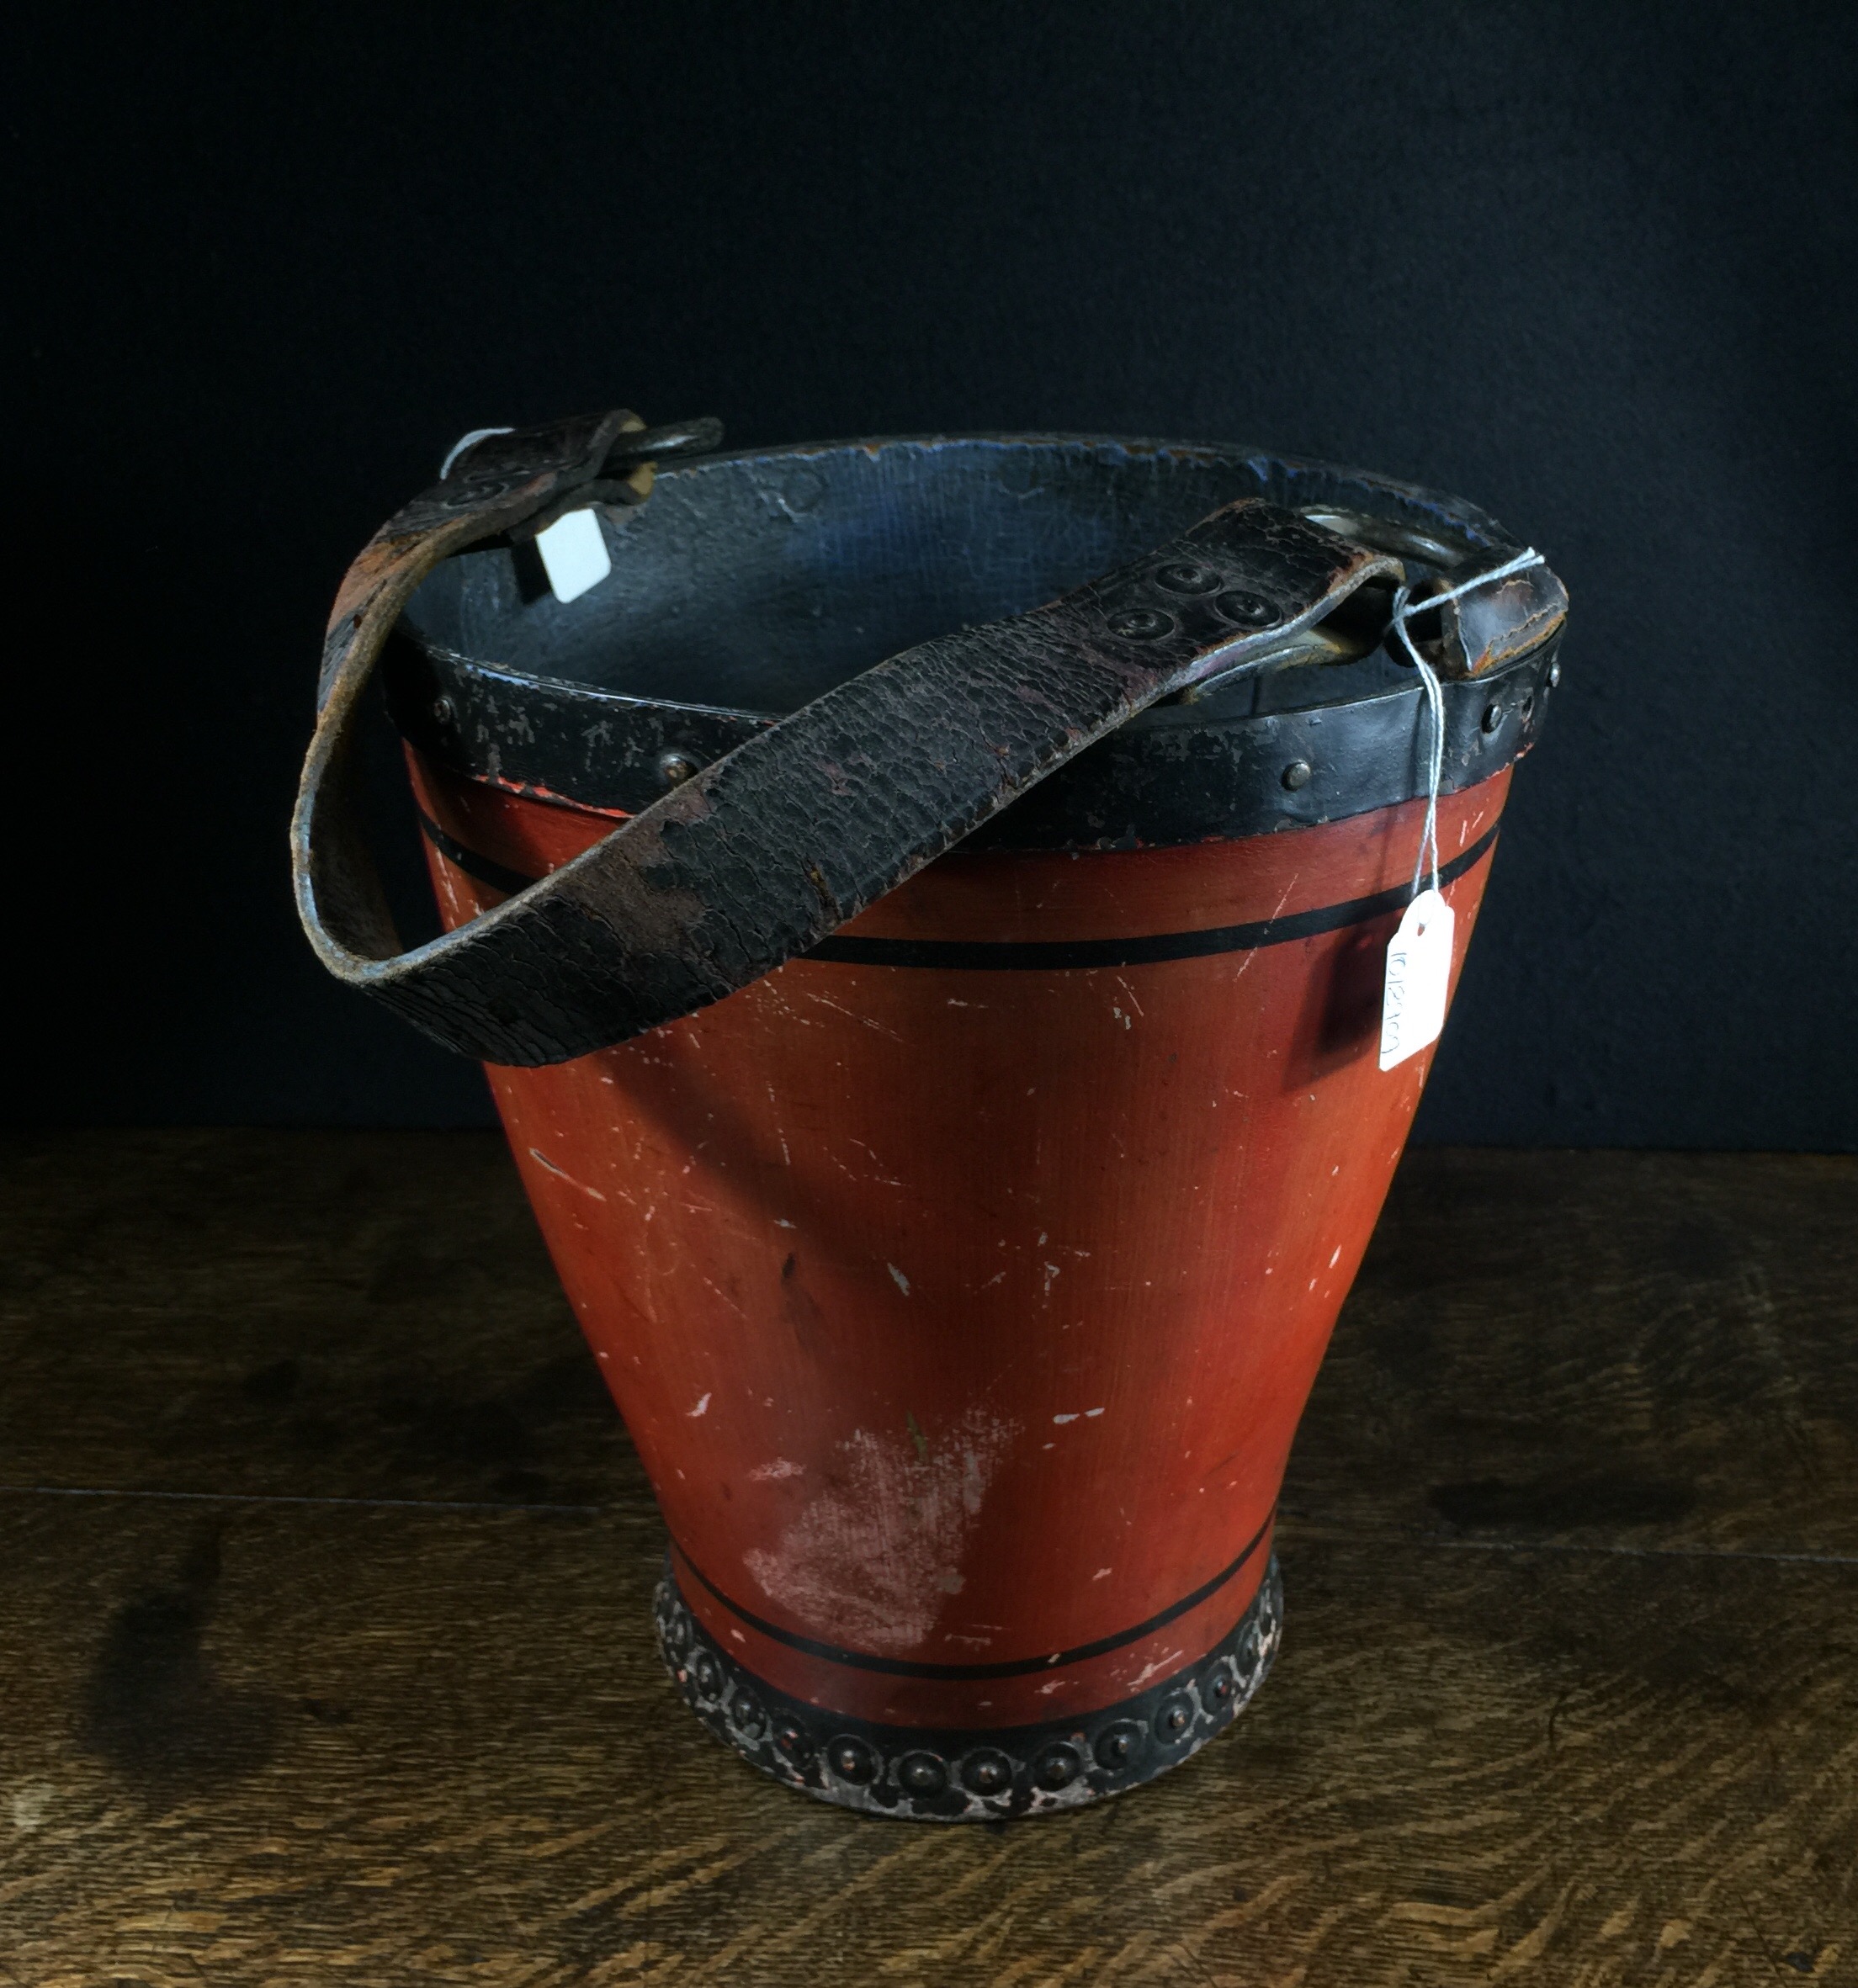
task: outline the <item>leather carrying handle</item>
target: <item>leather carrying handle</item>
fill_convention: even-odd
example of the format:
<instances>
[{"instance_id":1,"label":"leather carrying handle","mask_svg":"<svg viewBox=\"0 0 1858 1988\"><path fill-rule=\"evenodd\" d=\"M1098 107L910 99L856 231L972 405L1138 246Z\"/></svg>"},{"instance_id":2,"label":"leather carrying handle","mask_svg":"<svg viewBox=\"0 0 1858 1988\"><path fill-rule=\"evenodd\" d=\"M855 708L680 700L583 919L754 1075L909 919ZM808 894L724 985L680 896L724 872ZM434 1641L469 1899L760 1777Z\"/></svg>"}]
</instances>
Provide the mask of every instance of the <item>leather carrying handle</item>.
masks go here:
<instances>
[{"instance_id":1,"label":"leather carrying handle","mask_svg":"<svg viewBox=\"0 0 1858 1988\"><path fill-rule=\"evenodd\" d=\"M693 430L651 431L621 410L480 442L451 476L390 519L353 563L339 592L326 640L317 726L305 761L291 835L299 913L316 952L336 978L375 997L448 1047L496 1064L551 1064L620 1042L715 1001L804 952L1054 771L1153 702L1211 676L1241 673L1375 576L1401 577L1398 562L1261 499L1229 504L1177 538L1039 608L921 644L841 683L674 788L576 859L469 924L403 952L360 831L353 744L362 692L401 607L438 562L471 543L591 501L657 436L673 447Z\"/></svg>"}]
</instances>

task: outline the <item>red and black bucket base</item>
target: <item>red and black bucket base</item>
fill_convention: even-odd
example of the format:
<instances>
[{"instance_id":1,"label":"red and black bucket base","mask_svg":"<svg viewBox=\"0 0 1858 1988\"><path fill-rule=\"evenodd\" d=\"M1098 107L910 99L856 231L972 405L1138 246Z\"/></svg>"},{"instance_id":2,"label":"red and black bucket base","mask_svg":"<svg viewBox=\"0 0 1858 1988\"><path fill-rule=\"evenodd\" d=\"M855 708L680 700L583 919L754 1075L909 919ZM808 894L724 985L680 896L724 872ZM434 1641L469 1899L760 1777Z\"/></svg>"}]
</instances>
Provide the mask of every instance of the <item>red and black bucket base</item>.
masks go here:
<instances>
[{"instance_id":1,"label":"red and black bucket base","mask_svg":"<svg viewBox=\"0 0 1858 1988\"><path fill-rule=\"evenodd\" d=\"M1255 1597L1233 1630L1202 1658L1138 1695L1093 1712L1035 1725L963 1731L875 1725L797 1700L754 1676L715 1644L693 1617L668 1569L656 1593L655 1623L661 1654L686 1702L715 1737L783 1784L842 1806L904 1819L985 1821L1076 1808L1145 1782L1190 1757L1224 1729L1258 1689L1276 1657L1282 1637L1282 1588L1275 1556Z\"/></svg>"}]
</instances>

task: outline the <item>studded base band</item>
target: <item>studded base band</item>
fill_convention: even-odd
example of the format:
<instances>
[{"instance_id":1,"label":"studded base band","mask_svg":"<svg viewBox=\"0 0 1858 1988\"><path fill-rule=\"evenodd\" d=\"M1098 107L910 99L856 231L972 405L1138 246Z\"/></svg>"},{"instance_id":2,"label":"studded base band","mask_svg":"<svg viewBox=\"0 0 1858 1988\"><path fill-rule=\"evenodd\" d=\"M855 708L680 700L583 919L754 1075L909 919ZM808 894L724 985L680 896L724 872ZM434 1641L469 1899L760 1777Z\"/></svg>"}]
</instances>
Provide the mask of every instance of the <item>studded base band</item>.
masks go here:
<instances>
[{"instance_id":1,"label":"studded base band","mask_svg":"<svg viewBox=\"0 0 1858 1988\"><path fill-rule=\"evenodd\" d=\"M843 1806L899 1817L939 1821L987 1821L1075 1808L1141 1784L1189 1757L1225 1727L1256 1691L1275 1658L1282 1635L1282 1589L1275 1557L1254 1600L1229 1634L1200 1661L1135 1697L1074 1719L1008 1728L964 1731L881 1726L836 1715L790 1698L752 1676L709 1639L688 1609L668 1569L655 1594L655 1624L661 1654L685 1700L714 1735L754 1765L790 1787Z\"/></svg>"}]
</instances>

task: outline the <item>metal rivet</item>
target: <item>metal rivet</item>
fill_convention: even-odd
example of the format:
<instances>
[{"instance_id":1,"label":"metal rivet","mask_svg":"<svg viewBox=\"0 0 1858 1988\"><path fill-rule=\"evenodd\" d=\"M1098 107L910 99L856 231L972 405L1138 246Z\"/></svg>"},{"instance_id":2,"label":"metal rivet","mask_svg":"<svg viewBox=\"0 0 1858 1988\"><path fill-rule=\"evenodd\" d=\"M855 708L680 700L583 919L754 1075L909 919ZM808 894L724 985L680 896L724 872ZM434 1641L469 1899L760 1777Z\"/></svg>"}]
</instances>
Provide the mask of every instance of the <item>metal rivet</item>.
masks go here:
<instances>
[{"instance_id":1,"label":"metal rivet","mask_svg":"<svg viewBox=\"0 0 1858 1988\"><path fill-rule=\"evenodd\" d=\"M1485 708L1480 721L1482 729L1485 734L1494 734L1498 729L1502 720L1503 714L1500 706L1493 702Z\"/></svg>"},{"instance_id":2,"label":"metal rivet","mask_svg":"<svg viewBox=\"0 0 1858 1988\"><path fill-rule=\"evenodd\" d=\"M866 1784L875 1779L878 1771L877 1758L870 1747L856 1737L842 1737L832 1742L828 1753L829 1763L833 1771L841 1779L855 1784Z\"/></svg>"},{"instance_id":3,"label":"metal rivet","mask_svg":"<svg viewBox=\"0 0 1858 1988\"><path fill-rule=\"evenodd\" d=\"M1214 603L1217 611L1228 620L1243 627L1261 628L1280 619L1278 610L1262 596L1244 591L1234 591L1221 595Z\"/></svg>"},{"instance_id":4,"label":"metal rivet","mask_svg":"<svg viewBox=\"0 0 1858 1988\"><path fill-rule=\"evenodd\" d=\"M1191 564L1172 564L1158 569L1155 577L1160 586L1171 591L1184 594L1200 594L1212 591L1218 586L1221 575L1213 569Z\"/></svg>"},{"instance_id":5,"label":"metal rivet","mask_svg":"<svg viewBox=\"0 0 1858 1988\"><path fill-rule=\"evenodd\" d=\"M1154 1723L1157 1736L1165 1741L1176 1741L1185 1734L1192 1726L1193 1715L1192 1704L1183 1697L1176 1697L1165 1702L1156 1714Z\"/></svg>"},{"instance_id":6,"label":"metal rivet","mask_svg":"<svg viewBox=\"0 0 1858 1988\"><path fill-rule=\"evenodd\" d=\"M1551 661L1547 674L1546 681L1548 687L1552 690L1558 687L1561 680L1561 665L1558 657Z\"/></svg>"},{"instance_id":7,"label":"metal rivet","mask_svg":"<svg viewBox=\"0 0 1858 1988\"><path fill-rule=\"evenodd\" d=\"M968 1756L960 1767L960 1777L963 1785L971 1793L985 1795L1000 1793L1010 1786L1012 1778L1012 1764L1006 1756L998 1752L983 1751Z\"/></svg>"},{"instance_id":8,"label":"metal rivet","mask_svg":"<svg viewBox=\"0 0 1858 1988\"><path fill-rule=\"evenodd\" d=\"M1120 1720L1107 1727L1097 1738L1093 1751L1099 1766L1107 1771L1114 1772L1128 1766L1135 1757L1142 1739L1141 1729L1132 1721Z\"/></svg>"},{"instance_id":9,"label":"metal rivet","mask_svg":"<svg viewBox=\"0 0 1858 1988\"><path fill-rule=\"evenodd\" d=\"M1313 777L1313 769L1309 761L1298 760L1286 766L1281 777L1282 785L1287 790L1296 792L1306 786Z\"/></svg>"},{"instance_id":10,"label":"metal rivet","mask_svg":"<svg viewBox=\"0 0 1858 1988\"><path fill-rule=\"evenodd\" d=\"M707 1698L719 1695L723 1681L719 1667L714 1657L706 1651L698 1653L692 1667L692 1675L699 1692Z\"/></svg>"},{"instance_id":11,"label":"metal rivet","mask_svg":"<svg viewBox=\"0 0 1858 1988\"><path fill-rule=\"evenodd\" d=\"M1107 626L1112 633L1124 639L1146 640L1157 639L1171 632L1175 625L1172 618L1157 608L1131 608L1109 617Z\"/></svg>"},{"instance_id":12,"label":"metal rivet","mask_svg":"<svg viewBox=\"0 0 1858 1988\"><path fill-rule=\"evenodd\" d=\"M789 1718L779 1721L773 1729L772 1737L775 1744L783 1756L798 1764L804 1764L811 1758L813 1751L805 1730L798 1721Z\"/></svg>"},{"instance_id":13,"label":"metal rivet","mask_svg":"<svg viewBox=\"0 0 1858 1988\"><path fill-rule=\"evenodd\" d=\"M729 1708L731 1720L738 1731L746 1737L752 1738L760 1734L766 1722L765 1714L759 1702L747 1693L739 1690L731 1698Z\"/></svg>"},{"instance_id":14,"label":"metal rivet","mask_svg":"<svg viewBox=\"0 0 1858 1988\"><path fill-rule=\"evenodd\" d=\"M441 726L449 727L454 723L456 715L454 704L449 697L442 696L435 700L432 708L433 716Z\"/></svg>"},{"instance_id":15,"label":"metal rivet","mask_svg":"<svg viewBox=\"0 0 1858 1988\"><path fill-rule=\"evenodd\" d=\"M1082 1763L1076 1749L1067 1743L1057 1742L1043 1748L1033 1763L1033 1775L1041 1788L1052 1791L1061 1789L1075 1780L1082 1771Z\"/></svg>"},{"instance_id":16,"label":"metal rivet","mask_svg":"<svg viewBox=\"0 0 1858 1988\"><path fill-rule=\"evenodd\" d=\"M1222 1666L1203 1687L1204 1694L1215 1705L1223 1706L1233 1697L1234 1688L1234 1682L1230 1671Z\"/></svg>"},{"instance_id":17,"label":"metal rivet","mask_svg":"<svg viewBox=\"0 0 1858 1988\"><path fill-rule=\"evenodd\" d=\"M948 1777L945 1763L936 1755L924 1751L907 1754L898 1764L896 1776L899 1784L910 1793L921 1795L936 1795L946 1788Z\"/></svg>"},{"instance_id":18,"label":"metal rivet","mask_svg":"<svg viewBox=\"0 0 1858 1988\"><path fill-rule=\"evenodd\" d=\"M661 752L656 762L656 770L661 783L667 789L684 783L700 770L698 762L688 754L675 748Z\"/></svg>"}]
</instances>

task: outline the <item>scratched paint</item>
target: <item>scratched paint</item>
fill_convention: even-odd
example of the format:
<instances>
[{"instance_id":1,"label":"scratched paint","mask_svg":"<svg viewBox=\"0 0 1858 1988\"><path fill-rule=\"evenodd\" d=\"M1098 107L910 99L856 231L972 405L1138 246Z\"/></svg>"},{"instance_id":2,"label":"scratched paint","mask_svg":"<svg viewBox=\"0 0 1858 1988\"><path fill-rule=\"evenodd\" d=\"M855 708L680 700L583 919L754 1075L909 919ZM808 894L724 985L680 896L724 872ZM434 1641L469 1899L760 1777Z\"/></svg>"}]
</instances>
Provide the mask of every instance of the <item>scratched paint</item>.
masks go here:
<instances>
[{"instance_id":1,"label":"scratched paint","mask_svg":"<svg viewBox=\"0 0 1858 1988\"><path fill-rule=\"evenodd\" d=\"M660 1489L678 1548L754 1615L841 1647L958 1666L1096 1644L1167 1611L1232 1559L1268 1517L1292 1425L1404 1135L1420 1073L1386 1080L1347 1034L1353 928L1251 951L1092 973L959 976L801 962L697 1017L581 1063L491 1075L551 1245ZM1268 922L1404 884L1410 876L1416 814L1186 851L948 859L867 914L879 936L1038 941ZM817 1659L699 1601L714 1633L772 1688L855 1716L926 1726L1032 1720L1165 1683L1152 1666L1197 1661L1255 1592L1261 1554L1203 1605L1086 1662L980 1683L875 1674ZM1024 1423L1013 1455L977 1414ZM529 1148L608 1200L604 1208L527 1153ZM1485 872L1474 867L1451 888L1468 910ZM1452 800L1441 829L1466 845Z\"/></svg>"},{"instance_id":2,"label":"scratched paint","mask_svg":"<svg viewBox=\"0 0 1858 1988\"><path fill-rule=\"evenodd\" d=\"M904 1429L888 1434L860 1428L838 1447L831 1481L810 1498L772 1549L751 1549L742 1557L762 1594L790 1616L863 1649L889 1656L920 1651L926 1646L948 1599L964 1588L964 1563L975 1540L990 1484L1017 1433L1016 1424L975 1408L950 1427L925 1432L925 1455Z\"/></svg>"}]
</instances>

